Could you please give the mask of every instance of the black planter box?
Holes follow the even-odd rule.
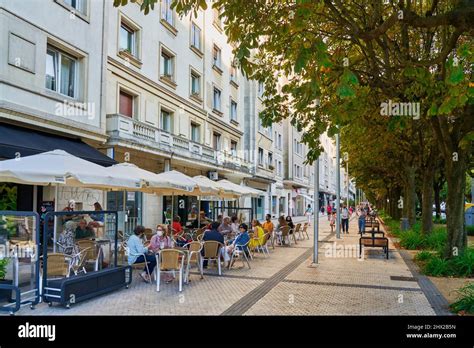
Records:
[[[128,287],[132,279],[132,271],[131,266],[124,266],[122,267],[116,267],[108,268],[97,271],[59,279],[48,280],[45,289],[43,297],[45,302],[51,303],[56,302],[68,307],[72,304],[110,292],[123,287]]]

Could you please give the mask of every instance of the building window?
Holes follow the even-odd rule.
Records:
[[[237,103],[231,99],[230,112],[230,119],[234,121],[237,121]]]
[[[175,56],[170,52],[163,48],[161,49],[160,66],[160,77],[165,79],[169,81],[174,81],[174,68]]]
[[[282,175],[282,163],[283,162],[279,161],[278,162],[277,174],[280,176]]]
[[[191,71],[191,95],[195,97],[200,97],[201,93],[201,79],[200,75],[196,72],[195,71]]]
[[[200,127],[199,125],[195,123],[191,123],[191,140],[195,142],[200,143]]]
[[[170,112],[166,110],[161,110],[161,129],[169,133],[173,133],[173,114]]]
[[[218,88],[214,87],[213,98],[213,109],[219,111],[220,113],[221,109],[221,92]]]
[[[201,51],[201,29],[193,22],[192,21],[191,30],[191,46],[195,48],[200,51]]]
[[[258,97],[262,98],[264,91],[264,83],[263,81],[259,81],[258,84]]]
[[[213,66],[218,68],[220,71],[221,67],[221,50],[218,46],[214,45],[213,48]]]
[[[221,12],[219,9],[215,8],[213,10],[213,23],[220,29],[222,29],[222,25]]]
[[[231,146],[230,151],[231,149],[231,155],[234,157],[238,156],[237,155],[237,142],[235,141],[231,141]]]
[[[282,149],[282,135],[280,134],[278,134],[278,147],[281,151]]]
[[[263,166],[264,164],[264,152],[262,148],[258,148],[258,162],[259,166]]]
[[[138,34],[137,35],[137,30],[135,30],[129,25],[121,21],[120,29],[119,50],[127,52],[133,56],[137,57],[137,42],[138,42],[137,38]]]
[[[221,135],[219,133],[215,133],[214,131],[213,136],[213,146],[214,150],[219,151],[220,151],[221,145]]]
[[[125,116],[132,118],[133,118],[134,114],[134,105],[135,99],[136,97],[122,90],[120,90],[119,97],[119,114]]]
[[[84,14],[86,14],[86,0],[63,0],[65,4],[66,4],[78,11]]]
[[[237,84],[237,69],[235,64],[234,61],[231,63],[230,74],[230,82]]]
[[[173,27],[174,27],[174,18],[173,11],[171,8],[171,6],[172,0],[161,0],[161,19],[165,21],[170,25]]]
[[[77,94],[76,87],[78,83],[77,78],[78,60],[52,47],[48,46],[46,60],[46,80],[45,84],[47,89],[54,91],[72,98],[76,98]]]
[[[270,151],[268,154],[268,165],[269,169],[273,169],[273,155]]]

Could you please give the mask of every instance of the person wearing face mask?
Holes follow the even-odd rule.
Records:
[[[152,237],[150,243],[151,250],[156,253],[163,249],[170,248],[172,248],[172,241],[168,234],[168,232],[164,230],[161,226],[157,226],[157,232]]]

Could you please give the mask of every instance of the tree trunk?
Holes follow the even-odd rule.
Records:
[[[446,211],[448,239],[445,251],[445,256],[448,258],[455,256],[467,246],[467,235],[464,226],[464,199],[466,162],[464,157],[460,152],[458,161],[446,162],[446,176],[448,192],[446,203]]]
[[[422,188],[422,232],[426,234],[431,233],[433,226],[432,212],[433,200],[433,189],[434,173],[432,168],[425,168],[423,173]]]
[[[435,205],[436,217],[438,220],[441,216],[440,197],[441,186],[437,183],[435,183],[434,186],[434,199]]]
[[[415,167],[407,167],[406,170],[407,174],[406,187],[406,195],[404,199],[404,206],[406,206],[406,216],[408,219],[408,221],[411,228],[416,222],[416,197],[415,174]]]

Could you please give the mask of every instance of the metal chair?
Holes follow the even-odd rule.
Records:
[[[288,226],[282,226],[280,229],[281,234],[279,235],[278,236],[279,241],[283,246],[283,244],[286,238],[288,241],[288,246],[291,246],[291,242],[290,227]]]
[[[218,274],[222,276],[221,265],[221,254],[220,249],[225,246],[221,243],[216,241],[205,241],[203,244],[203,248],[204,254],[201,258],[201,267],[202,269],[204,260],[213,261],[217,261],[218,270]]]
[[[164,249],[159,252],[156,256],[157,263],[156,272],[156,278],[157,286],[156,291],[160,292],[160,285],[161,273],[166,273],[171,272],[174,274],[177,270],[179,274],[179,292],[181,292],[182,288],[184,265],[184,261],[187,255],[182,251],[174,249]],[[179,259],[181,255],[181,260]]]
[[[244,268],[245,264],[244,261],[246,262],[250,270],[251,266],[250,265],[249,259],[247,256],[248,253],[250,257],[250,252],[248,248],[248,247],[250,240],[246,242],[248,243],[242,244],[236,244],[230,257],[228,268],[229,270],[233,265],[236,259],[241,259]]]
[[[141,268],[141,267],[145,267],[147,275],[148,275],[151,280],[151,276],[145,254],[141,253],[142,254],[131,254],[129,248],[125,244],[124,248],[125,252],[125,256],[136,256],[137,258],[141,256],[143,256],[144,260],[144,262],[134,263],[131,265],[132,269]]]
[[[309,226],[310,225],[306,222],[303,226],[301,234],[303,235],[303,238],[305,233],[308,240],[310,239],[310,238],[308,234],[307,230]]]
[[[189,279],[190,269],[192,264],[196,264],[196,265],[199,270],[201,275],[201,279],[203,279],[203,269],[201,261],[201,257],[202,257],[201,253],[203,246],[200,242],[196,241],[193,241],[183,246],[188,249],[188,255],[186,268],[185,279],[185,283],[189,283]]]
[[[100,267],[100,262],[102,254],[102,248],[99,247],[94,241],[90,240],[78,240],[77,243],[79,247],[80,251],[87,249],[87,251],[85,257],[85,263],[88,264],[92,264],[94,268],[94,271],[98,271]]]
[[[298,234],[298,240],[299,240],[303,239],[301,237],[302,230],[301,229],[301,223],[297,223],[294,229],[294,232],[293,232],[296,238],[296,234]]]

